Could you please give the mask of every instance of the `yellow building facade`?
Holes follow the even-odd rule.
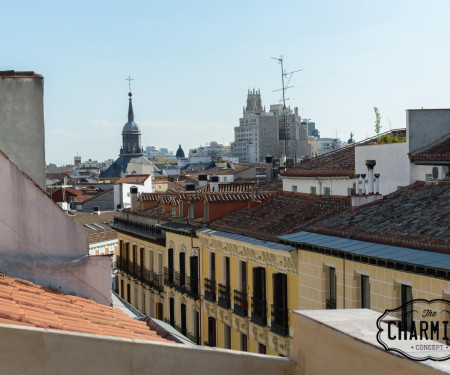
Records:
[[[201,246],[202,270],[203,279],[202,288],[202,344],[207,345],[266,354],[288,356],[291,347],[294,325],[293,310],[297,309],[298,288],[297,255],[294,248],[238,235],[207,229],[199,229],[197,233]]]

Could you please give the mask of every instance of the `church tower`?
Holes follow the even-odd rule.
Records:
[[[132,94],[133,93],[129,92],[129,103],[128,118],[128,122],[124,125],[122,133],[123,142],[122,147],[120,150],[120,156],[140,156],[144,155],[143,149],[141,146],[141,134],[140,130],[138,126],[134,121],[134,117],[132,103]]]

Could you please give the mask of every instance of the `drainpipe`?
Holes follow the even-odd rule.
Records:
[[[363,183],[362,190],[362,195],[366,195],[366,189],[365,182],[366,182],[365,180],[366,174],[361,174],[362,180],[362,185]]]
[[[190,230],[191,244],[191,248],[193,249],[197,249],[199,255],[198,258],[198,285],[199,307],[199,336],[200,346],[202,343],[202,305],[201,284],[202,276],[201,257],[201,252],[200,247],[194,247],[193,244],[193,229]]]
[[[378,194],[379,194],[380,190],[379,192],[379,179],[380,175],[381,174],[378,173],[374,174],[374,175],[376,179],[376,189],[375,193]]]

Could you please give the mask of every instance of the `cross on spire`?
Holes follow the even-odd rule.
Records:
[[[127,80],[129,83],[129,91],[131,94],[131,81],[135,79],[132,79],[130,75],[129,76],[129,77],[124,80]]]

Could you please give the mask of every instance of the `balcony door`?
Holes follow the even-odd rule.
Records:
[[[191,285],[190,283],[191,292],[197,294],[198,292],[198,258],[197,256],[194,256],[190,257],[190,271]]]
[[[180,252],[179,254],[180,272],[180,286],[184,286],[185,284],[186,269],[185,252]]]
[[[187,331],[186,326],[186,306],[183,302],[181,305],[181,331],[182,335],[186,335]]]
[[[261,267],[256,267],[258,268],[253,268],[253,294],[254,298],[260,301],[266,301],[266,288],[265,273],[265,269]]]
[[[273,275],[273,304],[272,329],[279,333],[284,335],[288,333],[288,320],[287,279],[287,274],[277,273]]]
[[[216,345],[216,319],[212,317],[208,317],[208,345],[212,347],[215,347]]]
[[[173,284],[173,275],[174,263],[173,250],[174,249],[170,248],[168,250],[168,279],[169,283]]]

